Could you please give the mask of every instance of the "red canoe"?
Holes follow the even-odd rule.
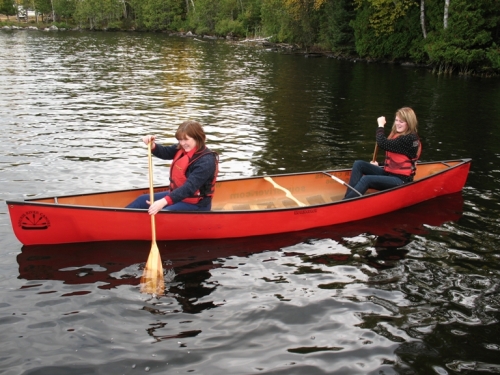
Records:
[[[370,191],[363,196],[342,201],[346,188],[345,183],[349,180],[350,170],[322,171],[231,179],[218,181],[211,212],[161,212],[156,215],[156,239],[160,241],[196,239],[211,239],[245,237],[291,232],[349,222],[387,213],[440,196],[461,191],[466,181],[470,167],[471,159],[419,163],[414,182],[383,191]],[[149,188],[66,196],[30,199],[22,201],[7,201],[13,230],[19,241],[25,245],[127,240],[151,240],[151,221],[146,210],[127,209],[123,208],[140,194],[149,194]],[[154,191],[161,191],[167,188],[157,186]]]
[[[256,253],[283,250],[283,254],[290,255],[308,251],[306,247],[294,247],[300,243],[310,243],[327,238],[344,245],[351,237],[366,236],[371,239],[371,245],[377,254],[366,254],[366,260],[376,268],[391,267],[392,263],[406,255],[405,245],[412,241],[411,235],[425,235],[434,227],[459,220],[462,216],[464,199],[461,192],[429,200],[419,204],[390,213],[353,222],[288,233],[251,237],[204,240],[158,242],[165,269],[174,268],[177,275],[204,271],[222,266],[217,260],[235,256],[246,257]],[[139,285],[137,273],[129,269],[137,269],[137,265],[145,262],[151,249],[151,240],[147,241],[114,241],[24,246],[17,256],[20,278],[26,280],[59,280],[67,284],[87,284],[100,283],[99,288],[108,289],[123,285]],[[313,262],[341,262],[351,255],[343,254],[336,254],[334,248],[332,253],[314,256],[307,261]],[[203,277],[196,282],[204,282]],[[383,263],[376,260],[383,259]]]

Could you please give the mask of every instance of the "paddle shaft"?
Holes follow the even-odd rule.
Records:
[[[150,200],[150,204],[153,204],[154,200],[153,176],[152,154],[151,153],[151,140],[148,144],[148,156],[149,176],[149,180]],[[157,242],[156,241],[155,217],[155,215],[150,215],[151,217],[152,240],[153,243]]]
[[[372,162],[375,162],[377,157],[378,149],[378,145],[376,142],[375,146],[374,153],[373,152]]]

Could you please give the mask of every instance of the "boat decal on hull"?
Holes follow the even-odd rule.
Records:
[[[309,214],[316,213],[317,211],[317,209],[304,209],[306,210],[295,211],[294,214],[296,215]]]
[[[47,230],[50,226],[50,222],[46,215],[38,211],[28,211],[22,214],[17,224],[24,230]]]

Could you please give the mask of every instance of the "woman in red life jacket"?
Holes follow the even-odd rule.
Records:
[[[344,199],[348,199],[360,196],[358,193],[363,194],[370,188],[378,190],[383,190],[398,186],[412,181],[416,171],[416,162],[420,156],[421,150],[421,143],[417,133],[417,119],[413,110],[408,107],[404,107],[396,111],[395,118],[390,135],[386,137],[384,131],[384,127],[386,120],[384,116],[377,118],[378,126],[376,133],[376,140],[378,147],[386,151],[386,158],[383,167],[380,167],[376,161],[369,162],[358,160],[353,164],[353,166],[346,194]]]
[[[205,146],[206,136],[201,125],[195,121],[185,121],[178,127],[175,136],[179,143],[169,146],[164,146],[155,143],[156,136],[146,135],[142,139],[146,145],[152,142],[152,154],[160,159],[172,160],[170,171],[170,182],[169,191],[154,193],[154,203],[150,205],[150,194],[145,194],[140,196],[125,208],[147,209],[151,216],[162,210],[177,211],[210,211],[214,192],[216,178],[218,173],[218,155]]]

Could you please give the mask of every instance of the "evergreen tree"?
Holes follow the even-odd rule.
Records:
[[[456,69],[463,74],[468,74],[474,71],[480,71],[486,64],[495,66],[498,62],[498,48],[494,40],[492,32],[498,29],[499,16],[498,1],[492,0],[454,0],[449,4],[448,23],[441,28],[437,27],[430,32],[425,44],[425,48],[431,62],[441,71],[451,72]]]
[[[354,20],[355,14],[353,3],[349,0],[331,0],[326,3],[323,9],[321,27],[318,38],[319,38],[319,43],[326,49],[343,54],[354,54],[355,48],[354,31],[350,23]]]

